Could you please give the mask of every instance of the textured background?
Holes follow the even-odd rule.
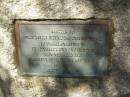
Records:
[[[130,97],[130,0],[0,0],[0,97]],[[17,19],[74,19],[80,19],[95,18],[108,18],[113,20],[115,31],[113,35],[114,42],[114,46],[111,51],[112,55],[112,66],[108,77],[100,78],[92,78],[88,77],[84,78],[67,78],[35,77],[37,76],[31,77],[24,77],[19,75],[18,72],[16,60],[15,36],[14,31],[14,20]]]

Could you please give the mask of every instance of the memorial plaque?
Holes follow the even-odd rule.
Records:
[[[102,76],[106,74],[108,67],[110,63],[109,61],[110,53],[111,29],[111,21],[109,20],[58,20],[52,21],[54,20],[38,21],[25,21],[19,20],[15,22],[16,35],[17,43],[18,62],[20,67],[21,74],[24,75],[31,75],[52,76],[70,77],[85,76]]]

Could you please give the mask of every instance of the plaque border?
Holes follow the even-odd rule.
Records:
[[[71,19],[48,19],[46,20],[37,20],[39,21],[35,20],[16,20],[14,24],[15,28],[14,30],[15,30],[16,52],[16,60],[17,66],[19,70],[19,72],[18,73],[23,76],[32,76],[36,75],[36,76],[53,77],[107,77],[109,76],[109,72],[111,69],[112,62],[111,55],[111,50],[114,44],[112,36],[114,33],[114,25],[111,19],[73,19],[75,20]],[[77,76],[71,75],[55,74],[57,75],[47,74],[47,75],[36,73],[26,73],[22,71],[22,67],[23,65],[21,63],[21,54],[20,50],[21,52],[20,41],[21,41],[20,38],[20,32],[19,25],[22,25],[20,24],[27,25],[37,25],[35,24],[40,25],[77,25],[75,24],[80,25],[92,25],[96,24],[96,25],[100,24],[101,25],[105,25],[105,26],[107,30],[108,35],[106,39],[107,39],[108,48],[106,49],[108,49],[107,54],[108,54],[107,61],[108,62],[106,71],[102,74],[104,75],[79,75]]]

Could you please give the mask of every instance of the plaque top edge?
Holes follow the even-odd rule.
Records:
[[[69,19],[71,20],[53,20],[49,19],[51,20],[37,20],[39,21],[33,20],[17,20],[15,21],[15,25],[19,25],[22,24],[26,25],[33,24],[42,24],[40,25],[44,24],[42,25],[46,24],[50,25],[48,24],[55,24],[53,25],[58,24],[67,24],[65,25],[70,24],[75,24],[73,25],[78,24],[82,24],[80,25],[85,24],[99,24],[108,25],[112,24],[112,20],[108,19],[87,19],[79,20],[81,19],[77,20],[79,19],[73,20]]]

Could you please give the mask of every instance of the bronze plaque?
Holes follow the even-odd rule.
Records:
[[[110,48],[111,34],[112,30],[110,26],[111,26],[111,21],[109,20],[57,20],[35,21],[27,21],[17,20],[15,23],[16,37],[17,41],[18,64],[19,62],[20,70],[22,75],[31,75],[52,76],[70,77],[85,76],[102,76],[106,74],[108,69],[108,64],[110,64]]]

